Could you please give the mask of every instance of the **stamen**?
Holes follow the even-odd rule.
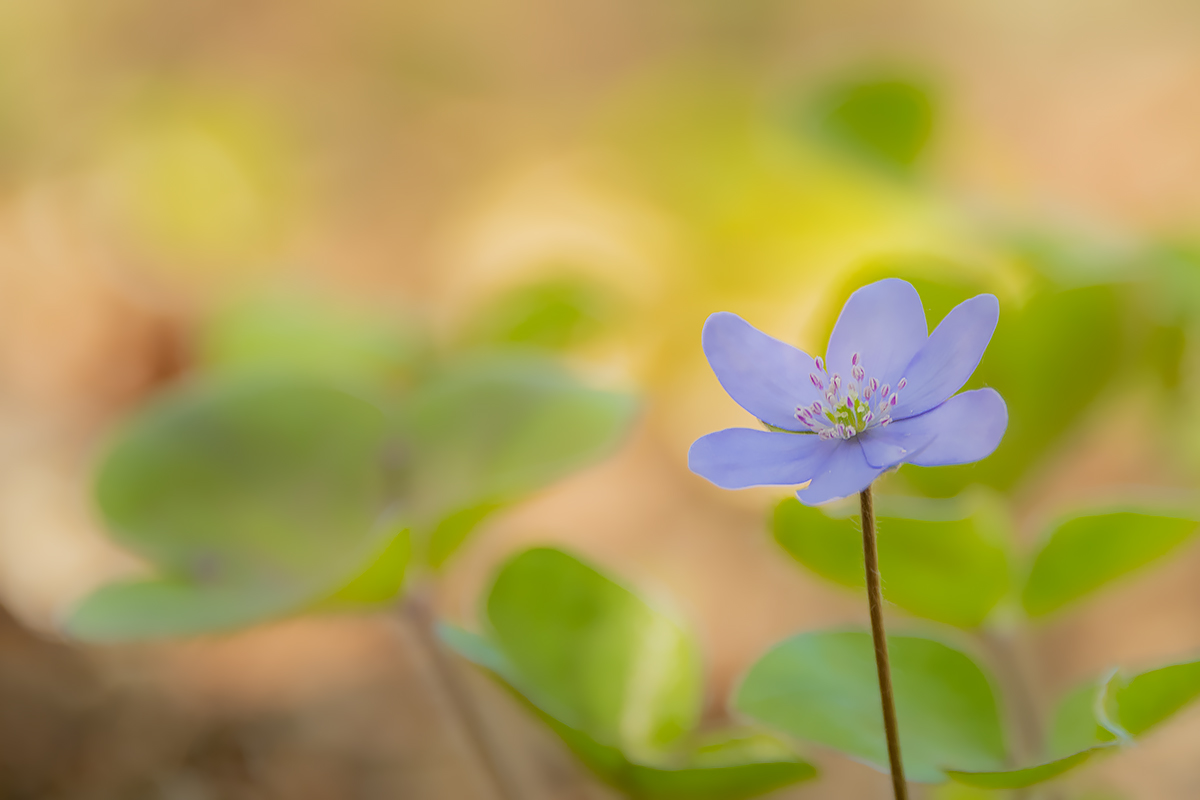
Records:
[[[906,378],[901,378],[896,388],[897,392],[901,391],[907,386],[907,382]]]
[[[835,373],[832,377],[831,382],[832,388],[835,393],[840,390],[841,383],[841,379],[840,375]]]
[[[818,356],[814,359],[817,369],[822,372],[825,372],[825,365],[822,357]]]
[[[872,411],[868,411],[864,417],[864,424],[869,426],[874,419],[874,415]]]
[[[868,384],[868,391],[873,392],[877,390],[879,386],[878,382],[876,378],[872,377]]]
[[[857,365],[852,368],[852,374],[855,380],[860,382],[864,380],[865,376],[865,369],[861,366]]]
[[[881,398],[886,400],[891,392],[890,385],[884,384],[881,391]]]
[[[823,410],[822,404],[818,401],[814,401],[810,407],[813,413],[820,414]]]
[[[893,394],[889,401],[889,405],[894,408],[897,404],[898,398],[898,394]]]
[[[810,380],[816,389],[823,390],[824,388],[824,382],[820,379],[816,373],[810,373]]]
[[[852,366],[858,366],[860,358],[860,354],[856,352],[852,354],[851,362]]]

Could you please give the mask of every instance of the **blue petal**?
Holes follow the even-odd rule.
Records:
[[[922,303],[914,287],[906,281],[894,278],[879,281],[860,288],[851,295],[842,310],[831,334],[827,351],[827,362],[830,373],[839,373],[844,383],[850,380],[853,353],[860,354],[867,375],[895,388],[906,368],[927,340],[927,327]]]
[[[878,426],[858,435],[859,440],[867,463],[877,468],[886,469],[902,462],[911,460],[915,455],[931,444],[937,433],[926,426],[916,425],[903,425],[899,422],[895,422],[885,427]]]
[[[813,434],[799,434],[772,432],[741,428],[732,428],[712,433],[698,439],[690,449],[688,459],[690,469],[720,487],[727,489],[737,489],[760,485],[794,485],[806,482],[829,456],[838,442],[823,439]]]
[[[896,448],[908,450],[901,460],[921,466],[939,466],[970,463],[984,458],[996,449],[1007,427],[1007,407],[996,390],[985,388],[959,394],[924,414],[897,421],[885,427],[873,429],[860,437],[866,457],[875,463],[882,463],[894,458]]]
[[[707,318],[702,335],[703,349],[713,370],[724,389],[738,404],[759,419],[773,426],[789,430],[805,430],[804,426],[795,417],[796,408],[822,399],[822,395],[811,382],[809,375],[817,371],[813,358],[799,349],[764,334],[736,315],[728,312],[718,312]]]
[[[964,385],[978,365],[993,335],[999,317],[999,303],[994,295],[982,294],[963,302],[953,309],[942,321],[904,371],[908,384],[891,416],[897,420],[920,414],[942,403]]]
[[[855,494],[868,487],[884,470],[868,464],[856,439],[846,440],[832,440],[833,451],[806,488],[796,492],[800,501],[807,505],[814,505]]]

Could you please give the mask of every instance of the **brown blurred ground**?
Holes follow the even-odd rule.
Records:
[[[521,0],[402,4],[112,1],[0,5],[8,114],[0,211],[0,596],[19,620],[0,624],[0,796],[72,798],[483,798],[486,787],[410,633],[392,620],[331,618],[289,622],[215,641],[99,650],[44,639],[73,598],[136,565],[99,536],[86,501],[87,467],[109,424],[185,367],[196,320],[220,300],[256,283],[294,279],[392,309],[425,308],[438,326],[468,313],[473,288],[560,253],[584,254],[652,307],[688,293],[692,265],[670,213],[607,172],[587,133],[601,107],[636,75],[696,62],[737,75],[763,92],[866,60],[916,63],[940,79],[951,126],[935,177],[950,196],[1003,214],[1050,215],[1114,237],[1193,230],[1200,213],[1200,8],[1185,2],[1032,3],[663,3]],[[691,437],[739,414],[703,369],[694,318],[716,308],[688,307],[640,341],[616,371],[645,381],[650,394],[644,422],[616,458],[564,482],[489,525],[453,565],[437,599],[446,616],[469,623],[491,568],[510,551],[530,542],[561,541],[681,608],[703,635],[709,667],[709,715],[718,718],[731,683],[766,646],[793,631],[863,620],[861,603],[793,568],[763,533],[764,510],[776,493],[719,493],[685,471],[684,454]],[[231,234],[110,214],[111,176],[124,128],[140,124],[128,98],[156,83],[204,96],[213,85],[271,100],[249,126],[269,139],[280,116],[290,166],[265,169],[253,213]],[[1200,648],[1200,553],[1194,550],[1153,575],[1138,577],[1045,627],[1018,649],[1037,694],[1046,700],[1111,663],[1155,663]],[[1072,498],[1127,484],[1186,485],[1188,478],[1161,458],[1150,435],[1125,426],[1113,437],[1102,410],[1018,496],[1024,532]],[[1146,800],[1189,800],[1200,795],[1200,709],[1192,709],[1136,749],[1086,771],[1073,782]],[[554,741],[490,683],[469,679],[532,798],[606,797]],[[884,797],[885,782],[868,769],[820,755],[826,778],[780,797]],[[794,311],[816,299],[738,299],[804,333]],[[806,264],[811,286],[826,285],[845,249]],[[675,340],[697,352],[658,371]]]

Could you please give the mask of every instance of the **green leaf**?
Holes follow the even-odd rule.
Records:
[[[411,371],[422,350],[414,334],[376,315],[341,308],[329,303],[293,295],[261,297],[229,306],[209,320],[201,333],[198,359],[207,369],[225,372],[249,370],[283,371],[328,379],[359,381],[375,384],[394,383]]]
[[[757,721],[803,740],[829,746],[886,772],[888,760],[871,635],[858,632],[820,632],[797,635],[776,646],[753,665],[735,693],[735,708]],[[995,770],[1005,767],[1006,752],[994,697],[987,678],[968,656],[935,640],[913,637],[888,637],[905,773],[916,782],[939,782],[945,779],[944,768],[950,766],[962,770]]]
[[[632,396],[591,389],[581,384],[555,362],[545,358],[491,355],[467,358],[451,366],[415,390],[406,405],[401,436],[407,449],[408,474],[404,477],[405,493],[418,520],[430,530],[451,514],[508,501],[569,474],[611,452],[630,425],[637,404]],[[444,562],[451,548],[439,546],[437,557]]]
[[[931,97],[924,88],[911,82],[895,79],[884,79],[848,83],[831,88],[818,104],[816,121],[819,131],[829,140],[873,164],[907,173],[914,167],[931,139],[934,123],[934,107]]]
[[[442,640],[462,656],[495,674],[528,703],[586,765],[606,781],[631,797],[649,800],[737,800],[751,797],[816,776],[815,768],[797,757],[791,749],[775,737],[757,732],[727,731],[700,742],[688,742],[684,751],[667,754],[654,765],[631,760],[620,748],[599,743],[589,735],[554,718],[530,701],[522,679],[502,652],[484,637],[450,625],[441,625],[438,629]]]
[[[886,599],[913,614],[965,628],[978,627],[1009,590],[1008,552],[1004,544],[1005,523],[997,507],[982,498],[947,501],[891,500],[881,496],[878,505],[878,549]],[[789,498],[777,505],[773,520],[773,534],[781,546],[807,568],[827,579],[844,586],[858,588],[865,586],[861,534],[856,516],[838,518]]]
[[[466,335],[467,342],[477,345],[516,345],[548,350],[564,350],[589,342],[614,323],[620,312],[620,304],[611,291],[595,282],[576,277],[559,277],[530,285],[520,286],[501,295],[475,315]]]
[[[508,562],[499,573],[486,602],[492,636],[522,679],[523,691],[551,716],[607,745],[615,746],[634,756],[646,756],[669,746],[695,725],[700,709],[701,672],[696,642],[679,625],[597,571],[558,549],[540,548],[523,552]]]
[[[1129,510],[1070,518],[1053,527],[1035,557],[1022,594],[1023,605],[1031,616],[1040,616],[1053,612],[1095,591],[1108,583],[1164,556],[1191,538],[1197,529],[1197,520],[1190,516]]]
[[[500,502],[483,502],[452,513],[441,519],[429,535],[426,547],[426,559],[428,564],[435,569],[440,568],[477,527],[486,519],[504,506]]]
[[[1116,726],[1134,737],[1140,736],[1166,720],[1200,697],[1200,660],[1171,665],[1128,676],[1118,672],[1098,685],[1093,683],[1080,687],[1068,694],[1060,704],[1053,721],[1050,738],[1051,751],[1060,752],[1065,749],[1113,742],[1117,737],[1109,728]],[[1097,712],[1103,710],[1112,722],[1103,719]]]
[[[391,602],[400,594],[411,554],[411,540],[408,529],[403,529],[396,534],[373,562],[361,573],[329,597],[319,602],[313,610],[330,610],[353,609],[383,605]]]
[[[1110,750],[1110,745],[1101,745],[1049,762],[1021,769],[976,772],[952,770],[946,770],[946,774],[953,780],[964,785],[988,789],[1016,789],[1029,787],[1055,778],[1087,762],[1097,755]]]
[[[179,609],[179,634],[201,632],[207,619],[213,630],[246,624],[332,594],[378,557],[395,535],[395,528],[382,523],[384,480],[380,462],[385,427],[381,412],[361,400],[308,379],[258,376],[194,384],[167,397],[133,419],[99,467],[95,488],[97,504],[111,534],[120,543],[150,560],[162,573],[165,580],[125,584],[101,592],[83,604],[91,618],[103,618],[105,630],[118,630],[113,614],[147,614],[151,620],[128,620],[125,629],[169,633],[168,609]],[[242,617],[220,610],[239,600],[248,597]],[[161,606],[134,602],[144,597],[162,597]],[[77,620],[70,625],[79,632],[88,628]],[[212,602],[212,615],[198,606]]]
[[[180,579],[151,579],[115,583],[102,587],[86,597],[72,611],[65,625],[68,634],[97,643],[193,635],[232,630],[295,611],[309,599],[309,593],[300,587],[203,585]]]

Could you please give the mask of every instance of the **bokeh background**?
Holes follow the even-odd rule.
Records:
[[[699,434],[752,421],[721,391],[699,351],[699,329],[709,312],[733,310],[771,334],[820,352],[832,317],[850,287],[890,273],[912,278],[935,299],[986,290],[1001,296],[1003,317],[1031,322],[1012,335],[984,378],[1015,391],[1012,444],[992,465],[942,478],[898,472],[884,491],[945,496],[978,482],[1004,497],[1026,549],[1051,516],[1102,495],[1152,489],[1187,493],[1200,486],[1200,339],[1200,9],[1188,2],[857,2],[568,0],[294,1],[0,0],[0,600],[8,613],[0,639],[0,795],[15,797],[293,798],[489,796],[470,751],[410,638],[383,616],[330,615],[285,621],[233,635],[166,644],[93,648],[62,637],[60,621],[94,587],[144,568],[105,536],[90,499],[91,471],[115,425],[203,363],[222,315],[275,298],[357,325],[386,325],[433,349],[500,341],[554,352],[588,383],[641,396],[639,420],[614,455],[488,520],[447,567],[435,598],[440,615],[469,625],[497,563],[526,544],[560,543],[680,611],[701,635],[707,676],[706,718],[722,720],[729,688],[767,646],[796,631],[865,621],[861,599],[802,570],[770,539],[766,520],[785,490],[721,492],[686,470],[686,449]],[[1200,552],[1184,547],[1155,572],[1129,578],[1088,605],[1038,624],[1021,649],[1026,669],[1044,702],[1110,664],[1167,662],[1200,647]],[[1054,797],[1181,799],[1200,795],[1200,710],[1192,709],[1134,750],[1090,768]],[[468,679],[532,798],[613,798],[505,693],[474,672]],[[886,797],[886,779],[867,767],[818,753],[825,777],[779,797]]]

